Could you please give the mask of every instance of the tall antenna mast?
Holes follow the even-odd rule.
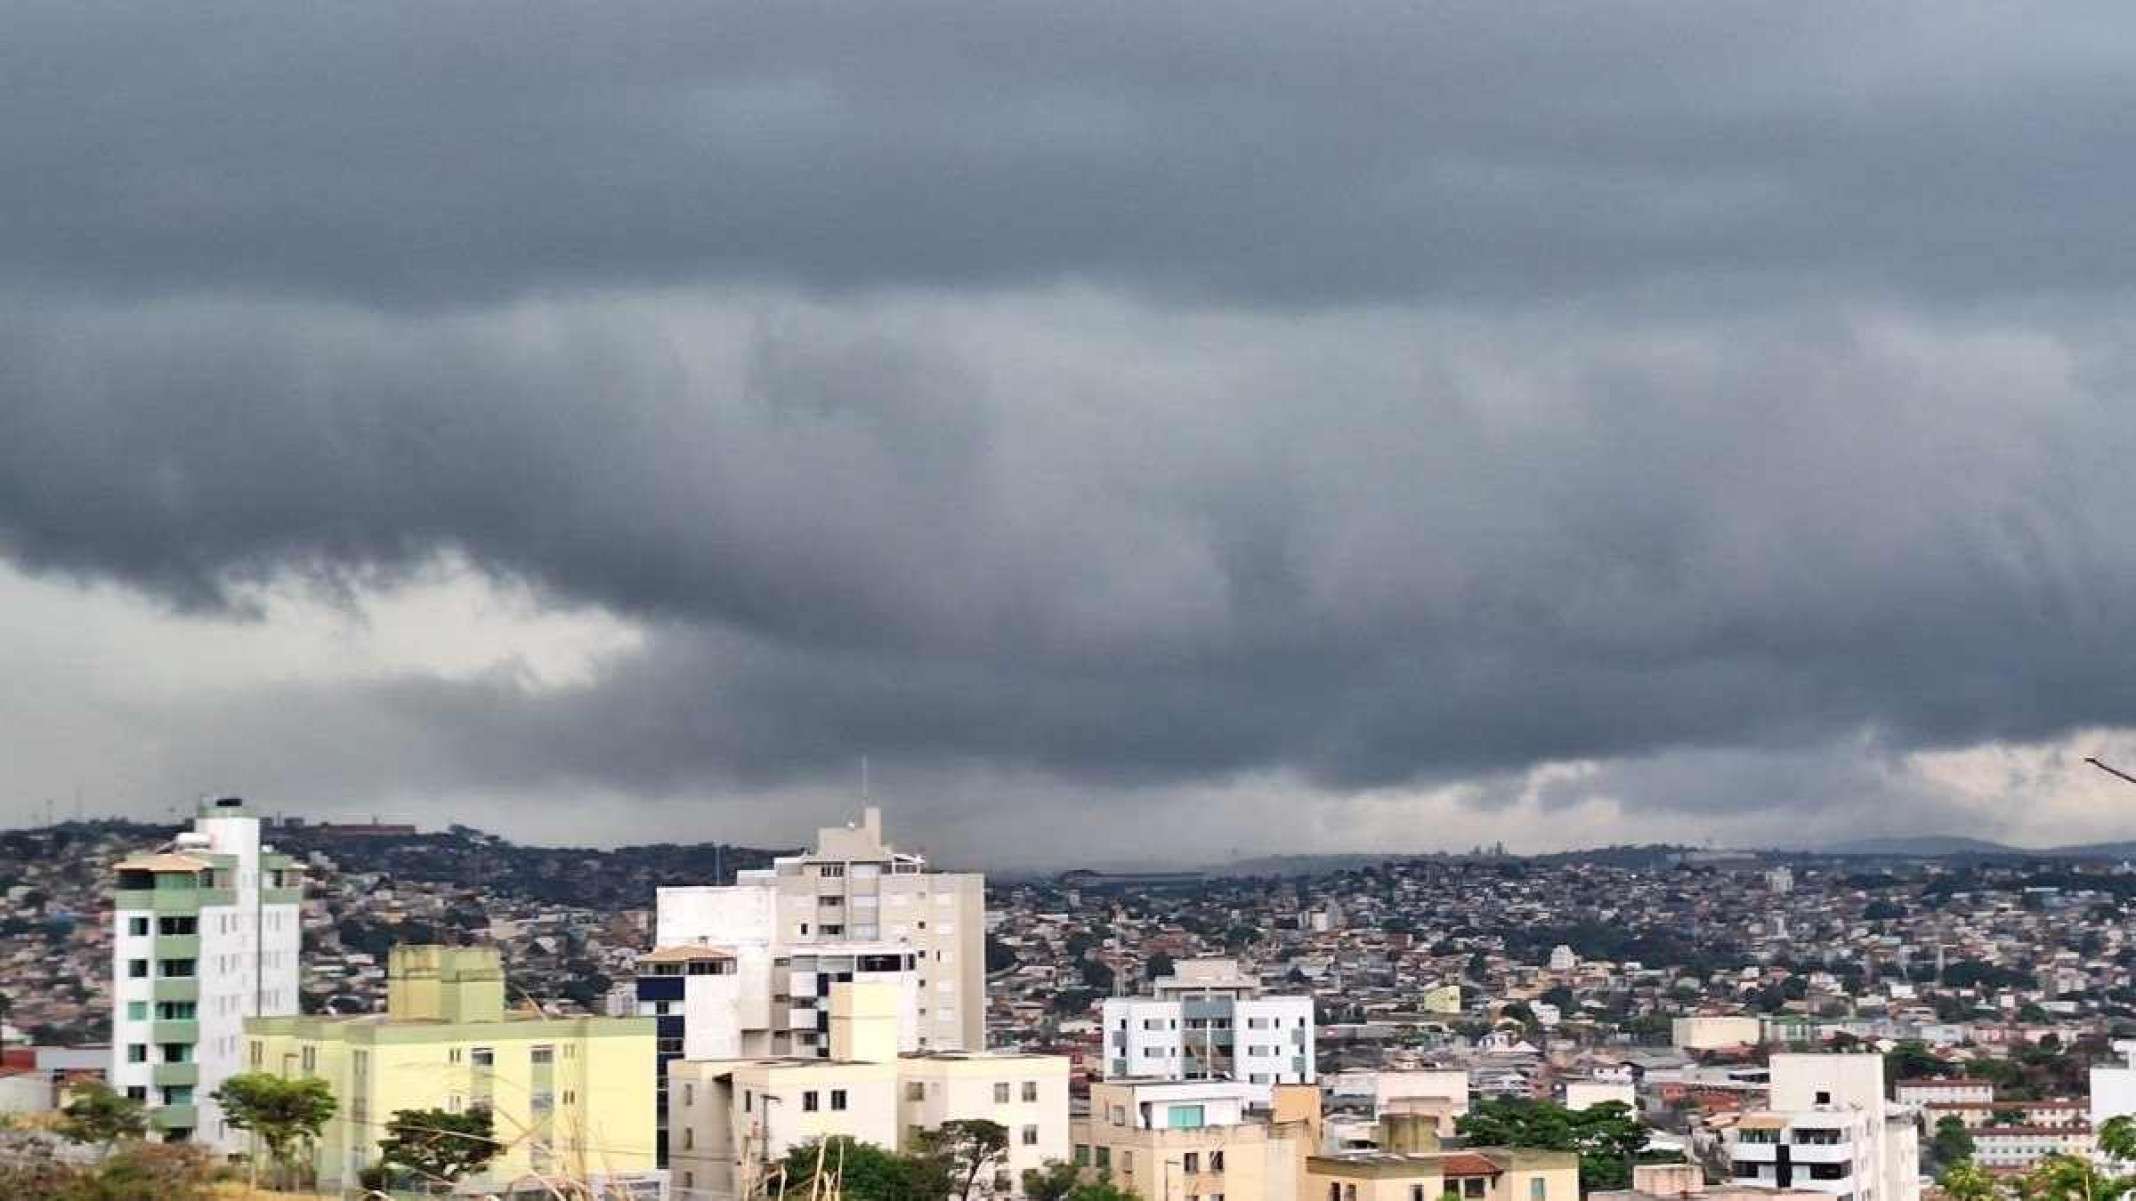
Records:
[[[869,757],[865,753],[861,757],[861,793],[864,804],[870,799],[870,782]]]

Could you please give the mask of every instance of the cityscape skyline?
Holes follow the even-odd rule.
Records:
[[[22,170],[0,198],[0,666],[11,785],[0,822],[77,792],[146,817],[172,794],[234,790],[326,814],[444,810],[522,838],[765,837],[786,812],[824,821],[850,805],[862,757],[916,839],[960,858],[1088,838],[1099,855],[1208,842],[1246,853],[1417,845],[1420,829],[1537,850],[1666,836],[1751,845],[1932,830],[2024,842],[2136,837],[2136,801],[2083,757],[2136,761],[2136,549],[2120,531],[2136,434],[2124,329],[2136,314],[2136,263],[2123,232],[2125,10],[2081,4],[2064,24],[1923,3],[1781,14],[1692,2],[1532,16],[1489,5],[1359,5],[1309,22],[1276,4],[1155,14],[1120,4],[1049,10],[941,0],[898,15],[646,5],[631,19],[568,9],[509,28],[396,2],[352,14],[226,7],[275,36],[240,68],[213,30],[137,5],[99,22],[33,3],[0,54],[1,147]]]

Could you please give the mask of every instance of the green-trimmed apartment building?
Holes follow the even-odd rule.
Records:
[[[130,856],[115,865],[111,1087],[148,1105],[152,1129],[167,1141],[198,1141],[233,1151],[241,1146],[242,1135],[227,1128],[208,1094],[242,1067],[246,1018],[298,1012],[302,876],[297,864],[261,842],[261,822],[238,797],[203,800],[192,830],[178,835],[168,846]]]

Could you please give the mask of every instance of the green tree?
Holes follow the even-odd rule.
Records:
[[[1161,951],[1151,953],[1146,962],[1144,973],[1146,978],[1153,980],[1159,977],[1172,974],[1175,969],[1175,963],[1171,954]]]
[[[1946,1201],[1999,1201],[2001,1190],[1995,1178],[1984,1169],[1969,1159],[1951,1163],[1937,1180]]]
[[[2110,1119],[2100,1127],[2097,1136],[2097,1148],[2113,1160],[2122,1164],[2136,1163],[2136,1120],[2127,1115],[2121,1115]]]
[[[1115,1184],[1108,1179],[1084,1180],[1080,1170],[1072,1163],[1051,1160],[1041,1169],[1027,1169],[1022,1176],[1023,1192],[1028,1201],[1140,1201],[1136,1194]]]
[[[1970,1161],[1975,1153],[1975,1142],[1970,1132],[1959,1117],[1952,1115],[1939,1118],[1935,1125],[1929,1148],[1932,1161],[1939,1166],[1949,1167]]]
[[[2023,1201],[2116,1201],[2136,1185],[2136,1177],[2115,1177],[2104,1174],[2087,1160],[2067,1155],[2054,1155],[2042,1160],[2017,1181],[2016,1192]]]
[[[1903,1041],[1885,1055],[1884,1066],[1887,1086],[1901,1080],[1950,1076],[1953,1069],[1929,1050],[1925,1043],[1917,1041]]]
[[[1629,1187],[1631,1166],[1646,1148],[1649,1133],[1623,1102],[1608,1102],[1573,1112],[1550,1102],[1511,1099],[1481,1101],[1457,1121],[1457,1132],[1474,1145],[1570,1151],[1579,1154],[1582,1192]]]
[[[495,1137],[493,1115],[488,1108],[479,1106],[459,1112],[437,1109],[407,1109],[396,1111],[387,1122],[386,1136],[380,1142],[380,1164],[389,1176],[396,1172],[414,1176],[426,1188],[449,1188],[456,1180],[485,1168],[503,1149]]]
[[[1991,1111],[1990,1120],[1992,1125],[2003,1126],[2023,1125],[2025,1121],[2025,1113],[2023,1109],[2013,1106],[1998,1106]]]
[[[939,1127],[921,1134],[918,1150],[921,1156],[933,1159],[942,1164],[950,1180],[951,1196],[968,1201],[981,1176],[1006,1162],[1008,1135],[1007,1126],[985,1119],[957,1119],[943,1122]]]
[[[827,1140],[815,1140],[795,1146],[774,1170],[789,1197],[809,1194],[820,1163],[825,1174],[836,1174],[846,1201],[943,1201],[951,1187],[941,1160],[895,1153],[881,1147],[839,1135]]]
[[[139,1139],[145,1134],[147,1125],[144,1106],[99,1082],[93,1082],[77,1087],[73,1097],[63,1109],[58,1129],[61,1136],[75,1143],[99,1145],[107,1155],[115,1143],[122,1139]]]
[[[326,1121],[335,1113],[336,1102],[326,1081],[314,1077],[286,1078],[257,1070],[229,1077],[212,1093],[230,1126],[254,1133],[266,1147],[270,1163],[287,1172],[291,1151],[301,1145],[308,1152]]]

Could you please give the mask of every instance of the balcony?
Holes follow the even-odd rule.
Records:
[[[151,995],[153,1000],[159,1002],[197,1002],[199,998],[199,982],[197,977],[166,977],[152,981]]]
[[[181,888],[121,889],[114,892],[114,909],[120,911],[148,911],[161,914],[197,914],[203,906],[234,904],[234,891],[218,889]]]
[[[157,959],[178,959],[199,960],[202,940],[198,934],[188,935],[156,935],[153,944],[154,954]]]
[[[1833,1144],[1790,1144],[1790,1159],[1799,1164],[1830,1164],[1849,1163],[1854,1157],[1855,1148],[1848,1142]]]
[[[283,888],[265,888],[261,890],[261,901],[262,905],[301,904],[303,899],[303,891],[301,887],[285,887]]]
[[[1763,1164],[1773,1164],[1777,1162],[1779,1145],[1775,1143],[1752,1142],[1739,1140],[1730,1147],[1730,1154],[1735,1161]]]
[[[194,1105],[173,1105],[152,1109],[147,1117],[152,1128],[161,1131],[180,1129],[190,1130],[197,1128],[198,1112]]]
[[[153,1065],[151,1072],[151,1083],[157,1087],[177,1086],[197,1086],[199,1082],[199,1067],[198,1063],[165,1063]]]
[[[175,1043],[191,1045],[199,1041],[198,1021],[192,1020],[156,1020],[151,1023],[151,1034],[150,1041],[158,1044]]]

